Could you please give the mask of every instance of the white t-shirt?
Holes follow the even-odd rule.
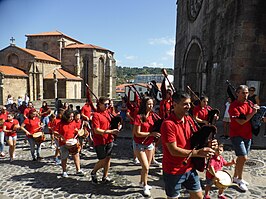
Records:
[[[227,101],[225,105],[226,108],[224,114],[224,118],[229,118],[230,117],[228,112],[230,105],[229,101],[228,103]]]

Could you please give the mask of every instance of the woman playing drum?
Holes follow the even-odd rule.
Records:
[[[25,132],[26,134],[27,139],[30,145],[30,148],[31,154],[33,161],[36,161],[36,157],[37,155],[37,160],[41,160],[42,159],[40,155],[41,150],[41,146],[40,146],[44,135],[41,131],[41,126],[42,128],[41,122],[38,116],[37,117],[37,112],[33,107],[29,112],[29,117],[25,119],[23,123],[21,125],[21,130]],[[36,156],[35,153],[35,145],[37,146],[36,151]],[[36,135],[38,136],[35,136]]]
[[[63,172],[62,176],[64,177],[68,177],[67,170],[67,159],[70,153],[71,153],[76,167],[76,174],[80,176],[84,176],[83,172],[80,168],[79,145],[76,138],[77,136],[78,129],[76,124],[74,121],[74,115],[73,111],[69,110],[66,110],[63,115],[61,120],[58,124],[57,128],[58,132],[54,131],[55,135],[59,138],[59,142],[61,154],[61,164]],[[71,140],[73,143],[72,147],[71,145]]]

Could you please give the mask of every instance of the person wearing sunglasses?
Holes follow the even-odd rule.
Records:
[[[256,87],[249,87],[249,91],[248,100],[252,101],[254,104],[260,105],[260,103],[259,96],[255,94],[256,89],[254,88]]]

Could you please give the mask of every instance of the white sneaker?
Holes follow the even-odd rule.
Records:
[[[62,177],[67,178],[68,176],[67,172],[63,172]]]
[[[162,163],[155,160],[152,162],[153,165],[162,166]]]
[[[247,185],[248,187],[249,183],[242,179],[239,179],[235,177],[233,179],[233,183],[239,184],[241,182]]]
[[[243,191],[248,191],[248,189],[246,185],[246,184],[241,181],[238,183],[240,189]]]
[[[139,186],[144,188],[143,182],[139,182]],[[152,189],[152,186],[148,185],[145,186],[150,190]]]
[[[140,164],[139,160],[137,159],[139,158],[136,158],[133,160],[134,164],[138,165],[136,164]]]
[[[152,196],[151,195],[151,193],[149,187],[147,185],[143,187],[144,195],[146,197]]]

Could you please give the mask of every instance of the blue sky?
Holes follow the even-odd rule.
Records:
[[[24,48],[26,44],[26,39],[25,35],[58,30],[69,36],[87,44],[94,44],[108,49],[115,52],[115,58],[118,66],[140,67],[147,66],[173,68],[174,60],[175,28],[176,29],[176,0],[0,0],[0,49],[7,47],[10,42],[10,38],[14,36],[16,45]]]

